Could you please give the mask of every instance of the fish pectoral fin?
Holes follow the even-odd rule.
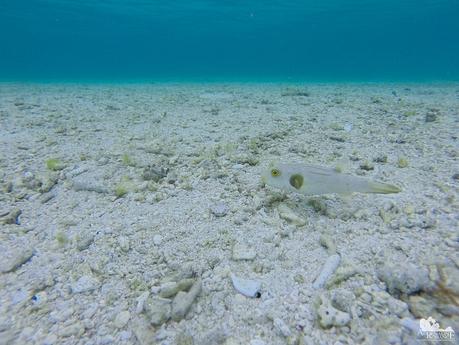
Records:
[[[302,175],[298,174],[294,174],[290,177],[289,181],[290,185],[296,189],[298,190],[302,187],[304,183],[304,179]]]

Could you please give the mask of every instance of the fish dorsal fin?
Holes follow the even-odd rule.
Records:
[[[324,167],[316,165],[309,164],[305,164],[303,167],[308,173],[316,175],[328,176],[336,174],[337,172],[336,170],[332,168]]]

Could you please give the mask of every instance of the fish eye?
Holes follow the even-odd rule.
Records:
[[[277,169],[273,169],[271,170],[271,174],[273,177],[277,177],[281,175],[280,171]]]

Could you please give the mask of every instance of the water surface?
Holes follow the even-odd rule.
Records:
[[[91,1],[87,0],[5,0],[0,2],[0,79],[7,80],[179,80],[304,80],[308,81],[413,80],[459,80],[459,2],[455,0],[412,0],[292,1],[195,0],[191,1],[120,0]]]

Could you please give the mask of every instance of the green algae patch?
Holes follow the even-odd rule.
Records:
[[[120,198],[131,192],[138,192],[139,190],[139,186],[127,176],[123,176],[125,177],[122,177],[119,183],[115,185],[114,189],[114,193],[117,198]]]
[[[114,191],[117,198],[120,198],[124,196],[128,193],[128,188],[122,183],[121,183],[116,186]]]
[[[56,240],[60,246],[65,246],[67,244],[68,240],[67,234],[62,230],[60,230],[56,233],[55,238]]]
[[[315,212],[316,212],[322,215],[328,215],[328,209],[326,203],[318,198],[312,198],[308,200],[307,204],[313,208]]]
[[[400,168],[404,168],[408,167],[409,164],[407,159],[403,157],[401,157],[398,159],[397,166]]]
[[[414,110],[408,110],[406,111],[402,114],[406,117],[411,117],[417,115],[417,112]]]
[[[56,158],[53,158],[46,160],[46,168],[52,171],[57,171],[61,170],[65,168],[65,164],[63,162]]]
[[[122,159],[122,163],[126,166],[136,167],[136,163],[132,157],[128,154],[123,154],[121,158]]]

